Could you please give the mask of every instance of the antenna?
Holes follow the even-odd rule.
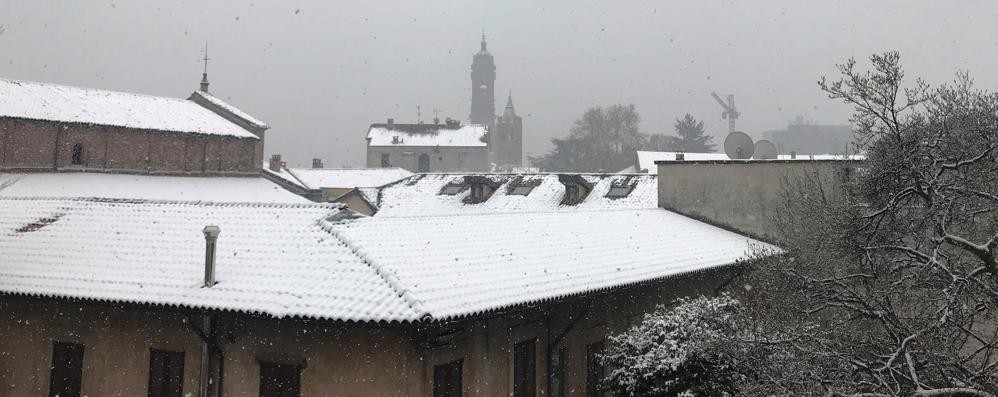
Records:
[[[421,109],[420,105],[417,105],[417,124],[422,124],[421,117]]]
[[[433,118],[434,124],[440,124],[439,121],[440,121],[438,115],[441,110],[435,108],[431,110],[434,114],[434,120]]]
[[[208,43],[206,40],[205,45],[204,54],[204,58],[200,59],[204,64],[204,69],[203,73],[206,75],[207,74],[207,70],[208,62],[210,59],[208,56]]]
[[[751,159],[754,153],[755,146],[754,146],[752,138],[744,132],[736,131],[729,134],[726,138],[723,145],[726,153],[729,159],[738,160],[744,160]]]
[[[767,140],[759,140],[754,145],[754,150],[753,159],[778,159],[777,150],[775,146],[771,141]]]

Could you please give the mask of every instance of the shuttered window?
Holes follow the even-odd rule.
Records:
[[[300,397],[300,378],[301,366],[290,364],[282,364],[267,362],[260,362],[260,397]]]
[[[148,397],[181,397],[183,393],[184,352],[171,351],[152,349],[150,352],[150,359],[148,393]]]
[[[50,371],[50,376],[49,397],[79,397],[81,393],[84,347],[82,344],[55,342],[53,345],[53,350],[52,361]]]
[[[433,397],[458,397],[462,395],[462,372],[463,360],[457,360],[444,364],[435,366],[433,380]]]
[[[513,371],[514,379],[514,397],[532,397],[536,395],[536,346],[535,339],[531,339],[514,345],[513,353],[514,357],[514,366]]]

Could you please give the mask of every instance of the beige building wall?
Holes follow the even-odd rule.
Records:
[[[797,184],[804,178],[821,182],[822,189],[814,189],[814,194],[842,194],[843,183],[850,178],[851,172],[862,164],[858,161],[836,160],[772,160],[768,161],[711,161],[665,162],[658,164],[658,205],[663,208],[766,239],[772,240],[776,233],[772,221],[783,204],[785,183]]]
[[[234,314],[219,315],[217,322],[224,344],[224,396],[259,396],[260,361],[302,365],[301,388],[302,396],[432,396],[434,366],[463,358],[462,381],[466,396],[509,395],[512,391],[513,344],[536,338],[536,375],[538,395],[547,395],[548,346],[560,335],[566,335],[556,347],[567,347],[565,392],[570,396],[583,396],[586,389],[586,346],[640,322],[642,315],[659,304],[674,302],[679,296],[711,294],[731,276],[730,269],[696,274],[626,289],[489,314],[473,319],[431,324],[361,324],[293,319],[277,320]],[[93,396],[146,395],[150,348],[185,351],[184,394],[196,395],[198,389],[201,342],[185,321],[186,315],[174,308],[151,309],[123,308],[47,300],[3,299],[0,304],[0,393],[4,397],[47,395],[53,340],[85,344],[82,393]]]
[[[382,154],[388,154],[390,159],[390,166],[403,168],[412,172],[419,172],[418,165],[418,159],[422,153],[429,157],[429,172],[485,172],[490,170],[490,155],[487,147],[406,147],[384,146],[368,146],[366,166],[370,168],[382,167],[381,159]]]

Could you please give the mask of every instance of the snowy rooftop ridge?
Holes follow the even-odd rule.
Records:
[[[0,198],[0,293],[200,308],[264,314],[276,318],[296,317],[371,322],[405,322],[445,320],[710,270],[734,264],[765,244],[662,209],[532,213],[507,213],[395,218],[359,217],[336,204],[214,203],[189,201],[25,198]],[[200,230],[207,225],[220,226],[216,267],[217,286],[202,288],[205,240]]]
[[[295,203],[308,203],[306,199],[285,189],[261,176],[229,177],[185,176],[167,176],[87,172],[30,173],[0,173],[0,197],[60,197],[69,198],[88,197],[114,199],[151,199],[201,201]]]
[[[196,95],[201,97],[215,105],[223,109],[244,120],[255,127],[266,129],[271,128],[266,123],[231,105],[219,98],[205,91],[198,90],[191,95]]]
[[[254,134],[190,100],[36,82],[7,79],[0,79],[0,118],[13,118],[113,126],[158,131],[189,133],[258,139]]]
[[[569,174],[547,173],[478,173],[466,174],[444,173],[429,173],[414,175],[378,189],[377,194],[365,192],[369,200],[379,208],[376,217],[399,217],[464,214],[595,211],[622,209],[652,209],[658,207],[657,177],[649,174],[611,174],[589,173]],[[482,177],[491,180],[497,187],[489,198],[480,203],[467,203],[470,189],[465,189],[451,195],[443,193],[446,186],[465,186],[466,177]],[[560,175],[576,177],[591,186],[591,192],[578,204],[563,204],[566,192],[565,184],[560,180]],[[613,197],[610,193],[614,187],[632,187],[623,197]]]
[[[476,124],[466,125],[426,124],[379,124],[370,125],[367,137],[370,146],[424,147],[428,146],[453,147],[486,147],[487,130],[485,126]]]
[[[362,188],[379,187],[405,178],[414,174],[410,171],[400,168],[393,167],[391,168],[290,168],[284,170],[310,189],[337,188]]]

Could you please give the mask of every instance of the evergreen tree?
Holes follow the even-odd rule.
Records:
[[[531,164],[546,171],[593,172],[616,172],[633,164],[636,151],[644,147],[647,137],[639,129],[640,117],[633,104],[628,105],[615,105],[607,107],[595,107],[587,109],[580,119],[576,120],[567,138],[552,138],[554,148],[544,155],[529,157]]]
[[[687,112],[682,119],[676,119],[675,130],[678,137],[678,150],[686,152],[711,153],[715,151],[715,145],[712,141],[712,136],[706,135],[703,122],[697,120]]]

